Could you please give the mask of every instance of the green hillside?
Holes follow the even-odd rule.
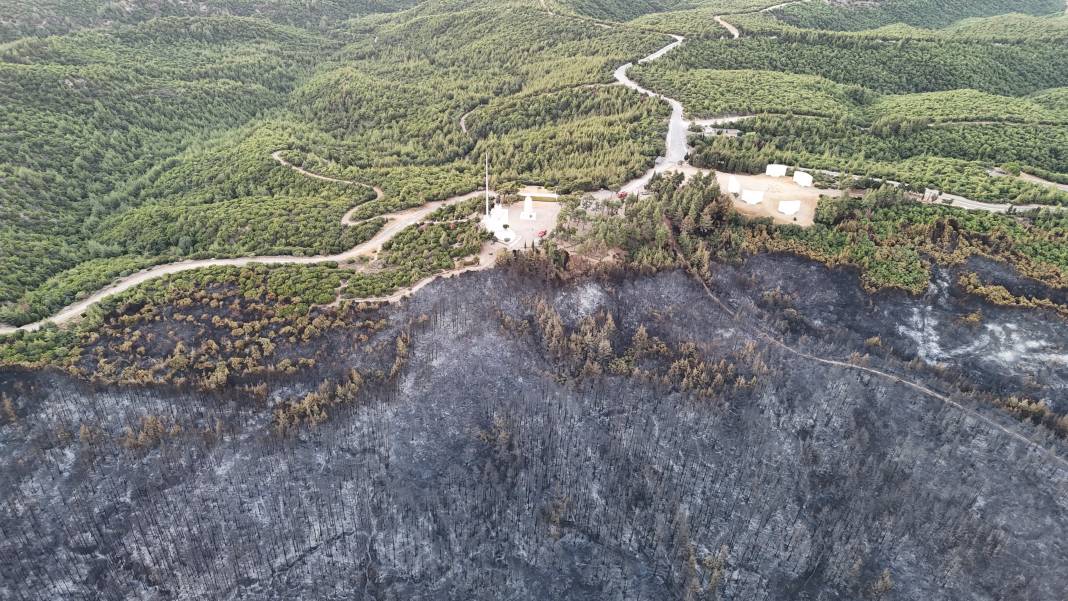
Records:
[[[24,323],[42,316],[136,267],[177,258],[255,254],[321,254],[341,251],[373,233],[372,227],[342,227],[340,216],[373,196],[366,188],[327,183],[296,174],[270,159],[276,149],[316,172],[382,186],[387,199],[366,205],[355,217],[363,218],[472,190],[480,184],[478,161],[490,153],[499,177],[576,189],[615,185],[647,168],[658,153],[666,112],[661,104],[624,90],[580,89],[584,85],[611,81],[611,70],[664,44],[659,34],[599,28],[569,18],[555,17],[528,3],[428,2],[408,12],[344,21],[336,14],[325,27],[296,28],[260,18],[226,16],[170,17],[41,39],[21,39],[0,49],[0,76],[13,85],[3,87],[5,129],[17,133],[4,139],[0,170],[12,183],[0,195],[0,322]],[[523,110],[522,97],[547,98],[539,122],[464,133],[458,123],[464,113],[481,111],[507,122],[510,112]]]
[[[279,24],[310,28],[333,28],[345,19],[383,12],[391,12],[408,8],[416,4],[418,0],[319,0],[315,2],[306,2],[299,0],[0,0],[0,33],[0,43],[22,37],[61,34],[88,28],[106,27],[121,24],[135,24],[159,17],[247,16],[264,18]]]
[[[872,29],[895,23],[924,27],[943,27],[969,17],[980,17],[1011,13],[1023,13],[1033,15],[1046,15],[1064,12],[1065,6],[1060,0],[885,0],[875,3],[840,3],[836,5],[822,2],[797,3],[772,11],[773,15],[788,24],[814,29],[835,30],[853,30]]]

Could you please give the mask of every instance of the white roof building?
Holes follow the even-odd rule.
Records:
[[[813,176],[809,173],[798,170],[794,172],[793,177],[794,182],[801,187],[807,187],[805,188],[813,187]]]
[[[800,210],[802,201],[794,200],[792,201],[780,201],[778,207],[778,211],[783,214],[789,216],[796,215]]]
[[[768,164],[766,170],[766,175],[774,177],[785,177],[788,169],[786,165],[776,164]]]
[[[764,199],[765,193],[764,191],[750,190],[747,189],[742,191],[741,198],[746,204],[753,205],[761,203]]]

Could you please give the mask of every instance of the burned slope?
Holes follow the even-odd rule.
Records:
[[[1064,292],[1018,276],[1006,265],[977,257],[958,267],[934,266],[928,291],[917,298],[895,290],[869,295],[855,285],[856,275],[849,269],[829,270],[816,263],[788,255],[760,255],[750,258],[742,268],[721,267],[714,275],[726,298],[740,310],[771,325],[778,335],[809,351],[821,353],[828,344],[910,364],[906,370],[947,381],[951,387],[1003,397],[1011,395],[1040,400],[1062,415],[1068,411],[1064,401],[1068,392],[1068,319],[1055,311],[996,306],[967,292],[960,284],[961,275],[977,271],[986,279],[1024,297],[1051,299],[1055,303],[1064,304]]]
[[[554,288],[504,269],[437,282],[388,313],[371,342],[408,336],[395,357],[371,360],[345,344],[308,379],[298,373],[266,400],[251,402],[239,393],[151,387],[94,388],[54,372],[0,374],[0,391],[13,400],[0,440],[6,460],[0,473],[0,598],[186,599],[697,598],[777,599],[1058,598],[1065,588],[1068,472],[1057,437],[960,391],[954,374],[908,363],[921,347],[904,333],[893,339],[893,351],[864,342],[899,330],[893,320],[931,302],[887,294],[867,303],[852,276],[801,261],[761,257],[717,273],[712,292],[737,314],[714,302],[700,284],[681,273],[584,281]],[[346,365],[388,372],[349,403],[332,405],[323,418],[279,430],[271,413],[288,398],[313,392],[320,378],[342,378]],[[810,352],[843,360],[860,351],[872,367],[909,375],[959,400],[970,412],[873,373],[806,360],[758,334],[770,327]],[[1018,386],[1014,375],[985,368],[983,353],[955,357],[957,369],[988,372],[981,387]],[[964,315],[974,310],[951,293],[940,311]],[[1063,336],[1061,322],[1031,313],[1051,331]],[[135,444],[117,444],[132,424]],[[172,416],[146,426],[145,416]]]

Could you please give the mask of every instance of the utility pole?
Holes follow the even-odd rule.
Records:
[[[485,158],[485,215],[488,217],[490,213],[490,194],[489,175],[489,171],[488,152]]]

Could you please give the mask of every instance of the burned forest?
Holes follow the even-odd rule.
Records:
[[[926,296],[863,292],[857,273],[782,255],[756,255],[739,264],[719,266],[706,287],[682,270],[643,275],[616,271],[558,281],[542,280],[525,263],[440,280],[397,305],[313,308],[303,319],[323,325],[307,335],[287,330],[272,347],[271,369],[229,369],[227,387],[195,374],[197,355],[156,370],[191,331],[228,345],[240,323],[199,331],[225,319],[226,301],[196,322],[197,306],[165,307],[144,323],[159,335],[157,358],[97,338],[72,368],[0,371],[2,469],[0,473],[0,598],[21,600],[60,599],[1057,599],[1068,587],[1066,576],[1068,457],[1056,419],[1047,419],[1068,384],[1068,370],[1049,356],[1068,342],[1058,314],[997,306],[965,293],[951,269],[937,271]],[[981,271],[987,279],[1010,277],[995,264],[973,262],[956,270]],[[108,378],[85,378],[88,362],[123,365]],[[129,367],[149,373],[139,382],[116,377]]]

